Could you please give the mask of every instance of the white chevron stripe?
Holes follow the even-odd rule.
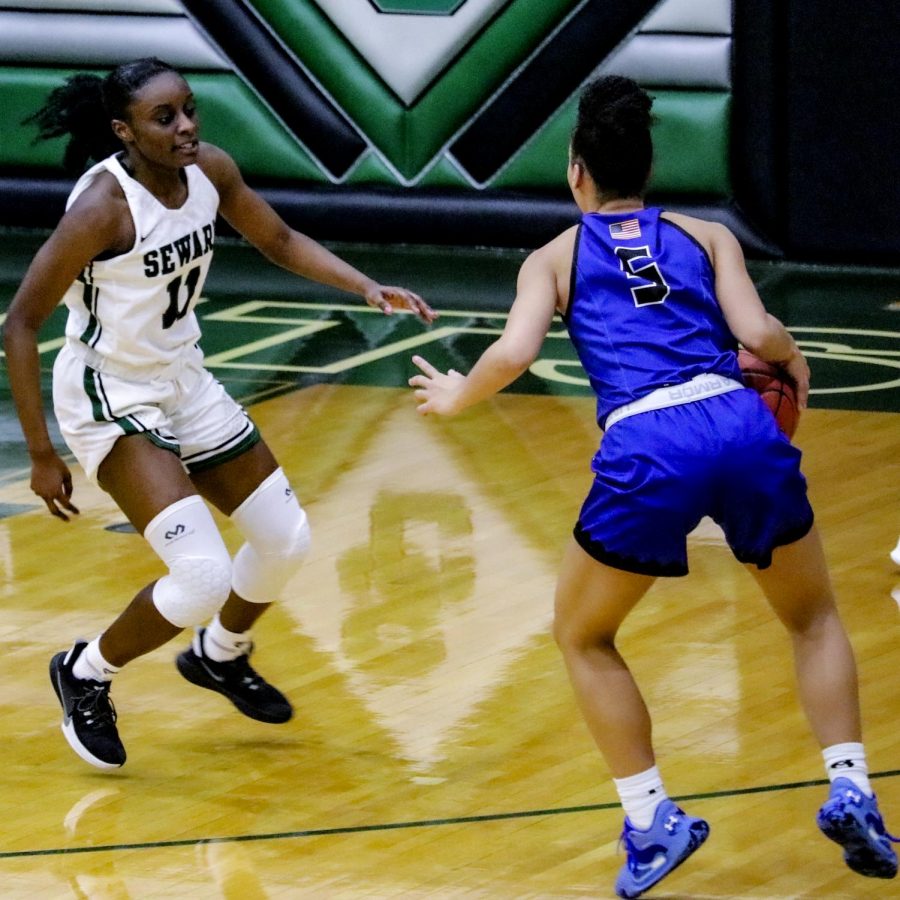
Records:
[[[468,0],[453,16],[432,16],[379,13],[368,0],[315,0],[321,9],[398,97],[405,103],[411,104],[499,8],[505,5],[506,0]]]
[[[662,0],[641,27],[640,31],[728,35],[732,34],[732,0]]]
[[[731,38],[710,35],[656,34],[642,32],[632,37],[603,62],[598,71],[628,76],[643,84],[678,89],[704,89],[727,90],[731,88]]]
[[[183,15],[183,10],[178,0],[13,0],[5,6],[26,9],[39,9],[43,11],[58,10],[69,10],[75,12],[98,12],[102,13],[119,12],[133,14],[143,13],[173,15]]]

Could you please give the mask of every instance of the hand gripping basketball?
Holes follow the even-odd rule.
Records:
[[[797,399],[796,387],[792,378],[783,368],[760,359],[745,349],[741,349],[738,354],[738,362],[741,369],[745,385],[755,390],[775,417],[779,426],[788,438],[792,438],[799,423],[800,411]]]

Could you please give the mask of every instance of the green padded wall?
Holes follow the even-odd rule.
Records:
[[[250,173],[268,178],[289,179],[315,179],[321,177],[318,166],[238,78],[230,74],[188,73],[187,77],[197,97],[203,137],[228,149],[240,166]],[[20,123],[42,105],[49,92],[73,72],[65,70],[0,68],[0,96],[10,121]],[[0,147],[0,166],[60,168],[65,143],[63,139],[34,142],[37,131],[33,125],[7,129]]]

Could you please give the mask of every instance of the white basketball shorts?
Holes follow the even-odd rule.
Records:
[[[200,354],[152,377],[123,377],[123,371],[117,369],[115,374],[91,368],[68,343],[57,356],[53,370],[53,405],[62,436],[90,480],[96,482],[98,467],[121,436],[141,433],[156,444],[177,454],[188,472],[202,471],[240,455],[260,440],[259,432],[245,411],[203,365]]]

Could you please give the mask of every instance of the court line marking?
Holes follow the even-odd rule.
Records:
[[[127,850],[145,850],[211,844],[237,843],[317,837],[487,822],[620,809],[620,804],[616,801],[607,803],[509,812],[363,825],[217,837],[184,839],[65,848],[0,852],[0,859],[6,859],[105,852]],[[724,798],[829,785],[828,779],[811,780],[763,786],[679,795],[671,798],[674,802]],[[900,769],[868,774],[870,779],[900,776]]]

